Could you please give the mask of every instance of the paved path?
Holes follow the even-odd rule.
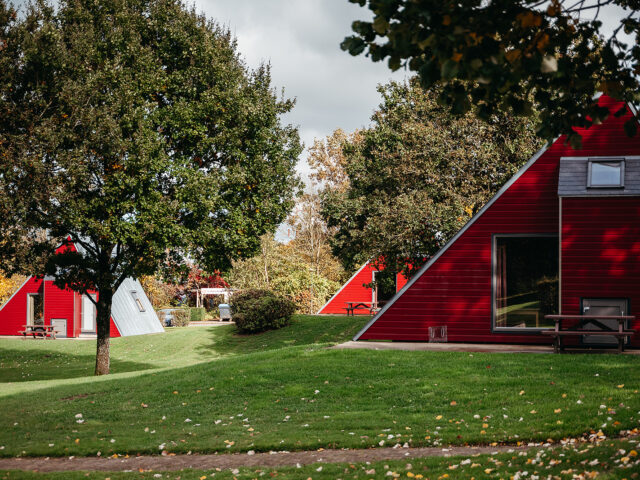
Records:
[[[0,469],[35,470],[42,472],[87,470],[88,471],[124,471],[141,469],[159,471],[172,471],[191,468],[195,469],[208,470],[217,468],[224,469],[261,466],[266,467],[275,467],[303,465],[317,463],[348,463],[428,457],[442,457],[506,452],[526,449],[531,447],[497,446],[477,446],[475,447],[460,447],[438,448],[434,447],[412,448],[378,448],[355,450],[331,450],[288,452],[225,454],[212,454],[161,456],[141,456],[110,458],[112,457],[16,458],[0,458]]]
[[[553,353],[553,347],[546,345],[525,345],[501,344],[446,343],[410,342],[386,342],[364,341],[350,341],[331,347],[338,349],[361,349],[384,350],[431,351],[445,351],[495,353],[540,353],[549,354]],[[570,347],[565,353],[601,353],[618,354],[617,350],[596,348],[590,349],[578,348]],[[626,350],[622,354],[636,355],[640,355],[640,349]]]

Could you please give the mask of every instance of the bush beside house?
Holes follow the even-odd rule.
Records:
[[[177,309],[172,312],[173,319],[172,317],[172,326],[177,327],[184,327],[188,326],[190,322],[191,314],[189,310],[183,309]]]
[[[190,321],[202,321],[205,319],[206,313],[207,313],[205,308],[203,307],[193,307],[191,308],[190,309]]]
[[[268,330],[277,329],[281,328],[290,324],[292,315],[296,310],[296,304],[288,299],[279,296],[270,291],[257,289],[252,289],[234,295],[232,307],[233,319],[238,330],[243,333],[256,333]]]

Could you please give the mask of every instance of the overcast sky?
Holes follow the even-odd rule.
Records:
[[[299,126],[301,137],[307,148],[311,146],[314,139],[327,137],[338,127],[348,132],[369,124],[369,118],[381,100],[375,86],[393,79],[401,81],[408,75],[402,70],[393,74],[384,63],[375,63],[363,56],[353,57],[340,49],[339,44],[351,31],[350,27],[353,20],[370,18],[369,10],[344,0],[194,0],[197,9],[229,28],[237,38],[239,51],[249,66],[255,68],[262,62],[271,63],[273,84],[279,91],[283,88],[287,97],[296,99],[297,103],[293,111],[284,118],[285,122]],[[624,13],[619,7],[607,7],[599,13],[606,33],[616,27]],[[308,173],[305,150],[298,168],[303,177]],[[22,5],[26,0],[13,0]]]
[[[405,72],[392,73],[384,63],[374,63],[363,56],[353,57],[340,49],[339,44],[350,31],[353,20],[366,18],[368,11],[345,0],[196,0],[195,5],[210,17],[229,27],[237,38],[239,51],[252,68],[264,61],[271,63],[274,87],[285,89],[285,96],[298,100],[295,109],[283,120],[298,126],[305,147],[310,147],[314,139],[326,137],[338,127],[348,131],[367,125],[373,111],[380,101],[376,86],[393,78],[399,80],[405,79]],[[306,151],[298,168],[301,173],[306,174]]]

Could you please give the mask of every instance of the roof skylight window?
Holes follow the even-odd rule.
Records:
[[[613,188],[620,187],[624,187],[624,161],[620,159],[605,161],[600,161],[590,160],[588,167],[588,187]]]

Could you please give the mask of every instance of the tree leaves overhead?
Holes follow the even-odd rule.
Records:
[[[343,163],[348,180],[347,187],[325,189],[323,196],[323,214],[330,227],[337,230],[332,243],[334,252],[350,271],[368,260],[382,260],[389,269],[411,275],[446,243],[492,196],[542,144],[532,131],[531,120],[503,115],[492,115],[487,122],[478,120],[472,112],[459,116],[452,116],[448,108],[437,103],[438,92],[425,92],[416,78],[408,84],[391,83],[379,89],[384,100],[372,118],[374,124],[342,144]]]
[[[485,120],[498,110],[530,116],[534,103],[540,113],[538,134],[547,140],[561,134],[569,134],[568,139],[575,148],[580,145],[580,137],[571,127],[587,127],[604,119],[608,113],[598,107],[593,97],[599,92],[630,102],[640,101],[638,74],[640,70],[640,3],[635,0],[601,0],[571,1],[507,0],[444,2],[440,0],[349,0],[371,10],[374,16],[372,21],[355,21],[352,26],[354,34],[344,39],[340,47],[353,55],[365,54],[375,61],[386,60],[392,71],[404,67],[417,74],[423,87],[428,89],[440,85],[439,102],[448,106],[454,114],[465,114],[475,105],[474,113]],[[599,18],[602,9],[613,6],[624,7],[624,14],[614,32],[604,34]],[[625,129],[629,135],[634,133],[637,119],[631,119]],[[617,38],[623,32],[633,37],[630,46]]]

